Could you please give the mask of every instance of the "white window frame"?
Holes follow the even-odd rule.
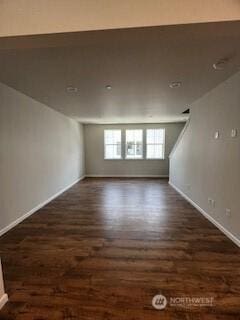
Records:
[[[120,129],[104,129],[104,160],[121,160],[123,159],[122,154],[122,130]],[[120,143],[120,157],[118,158],[107,158],[106,155],[106,145],[118,145],[116,144],[106,144],[105,141],[105,132],[107,131],[120,131],[121,140]]]
[[[165,160],[165,151],[166,137],[165,130],[166,132],[165,128],[148,128],[146,129],[146,133],[145,150],[145,154],[146,160]],[[164,143],[147,143],[147,131],[150,130],[162,130],[163,132],[163,137],[164,135],[163,142]],[[147,157],[147,151],[148,145],[162,145],[163,147],[163,156],[161,157],[155,157],[153,158]]]
[[[141,128],[134,129],[134,128],[132,129],[125,129],[125,160],[143,160],[144,158],[144,130]],[[141,130],[142,132],[142,153],[141,157],[136,157],[138,158],[132,157],[128,157],[127,152],[127,131],[135,131],[137,130]]]

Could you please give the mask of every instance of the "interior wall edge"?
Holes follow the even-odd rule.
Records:
[[[124,176],[129,177],[149,177],[160,176],[169,177],[169,155],[185,123],[183,122],[178,123],[154,123],[148,124],[144,123],[132,124],[106,124],[108,125],[92,124],[84,125],[85,153],[86,175],[90,176],[113,176],[120,177]],[[165,129],[165,143],[164,150],[165,152],[164,159],[147,159],[146,156],[147,149],[146,144],[146,135],[147,129]],[[109,129],[117,129],[122,131],[121,151],[122,159],[116,160],[104,159],[104,131]],[[139,129],[143,130],[143,159],[126,159],[125,155],[126,151],[126,141],[125,137],[127,129]]]
[[[2,271],[1,258],[0,261],[0,311],[1,309],[1,308],[5,305],[8,300],[8,295],[5,293],[3,279]]]
[[[2,309],[4,305],[8,302],[8,295],[5,293],[0,299],[0,311]]]
[[[201,207],[212,219],[209,218],[212,222],[215,221],[231,234],[239,240],[240,238],[240,218],[239,214],[240,202],[239,194],[240,182],[239,154],[240,148],[240,130],[239,126],[240,112],[239,106],[240,96],[239,86],[240,82],[240,72],[238,72],[223,82],[191,105],[191,121],[183,137],[172,155],[170,159],[170,181],[193,201]]]
[[[191,118],[190,115],[184,126],[177,139],[176,142],[173,147],[169,155],[169,157],[170,159],[173,155],[178,146],[178,145],[183,138],[186,131],[190,123]]]
[[[1,109],[0,107],[0,156],[1,160],[0,173],[1,181],[5,181],[0,187],[0,206],[1,210],[0,229],[1,234],[25,218],[26,213],[30,212],[49,199],[50,199],[76,181],[85,174],[84,149],[84,135],[83,126],[78,122],[61,113],[57,112],[46,105],[0,82]],[[21,212],[24,217],[21,217]]]
[[[175,186],[173,182],[169,181],[169,185],[174,189],[186,200],[194,207],[206,218],[213,224],[223,233],[233,242],[239,247],[240,247],[240,239],[239,239],[235,236],[228,230],[224,227],[209,214],[204,210],[190,198],[181,190],[176,186]]]
[[[77,183],[85,178],[85,175],[83,175],[72,183],[66,187],[65,187],[55,194],[43,202],[39,204],[26,213],[22,215],[17,219],[12,222],[8,225],[2,229],[0,231],[0,237],[6,233],[24,220],[43,207],[59,196],[70,188]]]

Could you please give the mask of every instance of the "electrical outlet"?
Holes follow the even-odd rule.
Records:
[[[215,208],[215,200],[211,198],[208,198],[208,202],[211,207],[214,208]]]
[[[231,209],[227,208],[226,207],[225,213],[227,217],[231,217]]]

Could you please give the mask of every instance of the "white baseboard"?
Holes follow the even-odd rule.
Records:
[[[85,175],[76,180],[72,183],[66,187],[62,189],[58,192],[49,198],[45,201],[41,203],[32,209],[28,212],[24,214],[20,217],[1,230],[0,231],[0,236],[1,236],[7,232],[21,222],[47,204],[67,190],[73,186],[73,185],[82,180],[85,178]]]
[[[3,294],[3,295],[0,299],[0,311],[2,307],[7,303],[8,299],[8,295],[7,294]]]
[[[212,223],[221,231],[231,240],[238,246],[240,247],[240,239],[239,239],[236,237],[229,231],[218,222],[210,215],[206,212],[198,205],[192,200],[184,193],[170,181],[169,180],[169,184],[184,198],[192,205],[202,214]]]
[[[130,174],[126,175],[101,175],[87,174],[86,177],[99,178],[169,178],[169,176],[167,175],[128,175]]]

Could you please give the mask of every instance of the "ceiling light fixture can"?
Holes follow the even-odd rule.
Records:
[[[174,82],[170,83],[169,87],[173,89],[181,87],[182,83],[179,81]]]
[[[224,59],[221,59],[215,63],[213,64],[213,68],[216,70],[223,70],[228,62],[229,60],[226,58],[222,58]]]
[[[108,90],[111,90],[112,88],[112,86],[111,85],[107,85],[104,87]]]
[[[71,93],[75,93],[79,90],[78,89],[77,87],[69,86],[67,88],[67,92]]]

